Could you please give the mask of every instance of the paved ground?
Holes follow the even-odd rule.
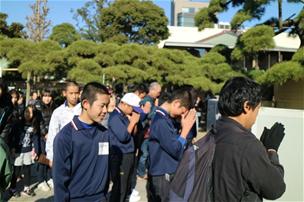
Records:
[[[45,192],[38,189],[35,189],[36,196],[34,197],[30,197],[22,196],[18,198],[15,198],[13,197],[8,200],[10,202],[33,202],[52,202],[53,200],[53,191],[49,191]],[[146,191],[146,180],[141,179],[137,179],[136,191],[137,190],[140,194],[140,198],[141,196],[140,202],[147,202]],[[200,139],[205,133],[206,132],[199,132],[197,139]],[[31,186],[35,187],[35,183]]]
[[[53,200],[53,191],[51,191],[45,192],[38,189],[35,189],[36,196],[32,197],[20,196],[22,197],[16,198],[13,197],[8,200],[10,202],[52,202]],[[136,190],[140,193],[140,198],[141,196],[140,202],[147,202],[146,195],[146,191],[145,187],[146,183],[146,180],[140,179],[138,179],[137,182]]]

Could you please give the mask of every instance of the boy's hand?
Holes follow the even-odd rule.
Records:
[[[138,122],[140,118],[140,114],[136,113],[137,112],[132,112],[132,116],[131,114],[129,121],[130,119],[130,123],[138,123]]]
[[[196,120],[196,111],[194,108],[192,109],[187,113],[183,115],[182,114],[181,123],[182,129],[181,136],[184,138],[186,138],[188,134]]]

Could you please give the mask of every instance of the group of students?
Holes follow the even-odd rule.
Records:
[[[115,104],[111,104],[112,96],[107,87],[97,82],[92,82],[85,85],[80,93],[80,89],[76,82],[69,82],[65,88],[66,102],[59,107],[55,109],[50,120],[46,142],[46,153],[49,164],[52,168],[54,188],[54,201],[107,201],[116,202],[131,201],[132,191],[136,183],[136,174],[147,179],[147,200],[152,202],[163,201],[170,201],[170,185],[185,151],[195,135],[192,128],[195,128],[196,112],[194,107],[196,99],[195,91],[189,86],[181,87],[170,93],[161,93],[161,87],[157,82],[150,83],[148,94],[136,89],[126,94]],[[222,116],[216,123],[216,147],[213,163],[213,201],[260,201],[264,198],[275,199],[281,196],[285,190],[285,184],[283,179],[284,171],[278,160],[277,150],[283,138],[272,143],[275,135],[267,135],[267,147],[264,141],[258,141],[250,131],[258,113],[261,101],[260,86],[250,79],[242,77],[236,77],[227,81],[220,93],[219,110]],[[110,189],[110,180],[112,184]]]
[[[47,156],[52,163],[55,197],[55,201],[104,201],[108,200],[114,202],[131,200],[132,188],[135,188],[137,167],[141,174],[145,172],[148,164],[148,181],[156,179],[160,176],[175,170],[187,142],[187,136],[195,121],[195,112],[194,108],[195,97],[191,95],[188,88],[183,88],[176,90],[160,103],[156,103],[161,91],[161,85],[155,82],[151,83],[147,92],[135,89],[122,97],[107,118],[107,128],[98,123],[103,122],[107,115],[111,96],[106,87],[98,83],[87,83],[82,90],[80,98],[81,111],[79,116],[74,116],[68,124],[57,124],[58,128],[53,126],[53,116],[57,123],[65,116],[64,121],[68,120],[77,110],[77,105],[70,109],[67,104],[56,109],[53,113],[50,123],[47,145]],[[159,139],[174,156],[173,158],[169,156],[156,144]],[[107,193],[110,179],[112,181],[111,194]],[[158,192],[150,192],[152,199],[157,196]],[[48,143],[54,137],[53,146],[48,147]],[[51,132],[52,128],[57,129],[55,133]],[[137,155],[140,149],[143,155]],[[148,154],[147,153],[146,145],[149,147]],[[157,183],[152,184],[157,188]],[[147,145],[141,143],[147,141]],[[173,150],[171,144],[175,144]],[[144,177],[145,173],[139,176]]]
[[[34,94],[28,105],[25,105],[25,100],[22,92],[17,91],[15,89],[8,91],[6,85],[1,81],[0,89],[1,107],[1,140],[6,144],[8,153],[6,153],[9,159],[7,166],[7,171],[10,171],[11,175],[9,182],[10,182],[9,192],[11,196],[18,197],[22,194],[28,196],[34,196],[35,194],[31,187],[32,165],[35,164],[35,170],[39,189],[46,191],[51,189],[52,185],[51,181],[47,182],[51,177],[49,166],[45,159],[46,154],[45,149],[46,140],[48,132],[48,128],[53,109],[51,92],[47,90],[43,91],[42,94],[41,99],[37,99]],[[24,187],[21,193],[17,190],[17,182],[21,181],[22,179]]]

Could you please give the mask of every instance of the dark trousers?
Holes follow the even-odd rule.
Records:
[[[135,190],[137,179],[137,168],[139,157],[137,156],[135,156],[134,164],[132,173],[131,178],[131,192],[134,188]]]
[[[127,196],[131,194],[131,186],[132,172],[134,168],[134,160],[135,156],[134,153],[129,153],[125,154],[112,154],[111,157],[110,161],[111,171],[111,177],[113,184],[111,193],[110,198],[110,202],[123,202],[126,200]]]
[[[16,188],[17,178],[21,176],[22,172],[24,174],[24,178],[23,180],[24,186],[25,186],[29,187],[31,184],[31,165],[25,165],[21,166],[14,166],[14,170],[11,182],[10,188],[14,189]]]
[[[168,175],[167,177],[164,175],[160,176],[148,176],[147,191],[148,202],[167,202],[169,201],[170,183],[172,181],[173,177],[173,175]]]
[[[12,189],[16,189],[17,178],[21,176],[22,172],[21,174],[22,170],[22,166],[14,166],[14,167],[11,183],[10,188]]]
[[[22,169],[23,169],[24,179],[24,186],[25,186],[29,187],[31,184],[31,165],[24,165]]]
[[[46,183],[51,177],[51,172],[49,166],[39,163],[37,163],[37,169],[36,167],[38,174],[37,172],[38,176],[38,182],[40,183],[45,181]]]

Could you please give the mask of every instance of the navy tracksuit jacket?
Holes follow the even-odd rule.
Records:
[[[179,162],[180,161],[186,145],[187,140],[179,136],[178,130],[175,126],[173,120],[165,110],[161,108],[158,108],[152,121],[151,126],[150,137],[148,145],[149,151],[149,174],[153,176],[158,176],[167,174],[171,174],[175,173]]]
[[[78,116],[75,116],[72,121],[63,128],[56,136],[54,142],[53,180],[54,180],[54,202],[67,201],[81,202],[88,201],[93,202],[104,201],[108,190],[109,168],[109,137],[108,133],[104,127],[96,124],[89,125],[84,123],[79,120]]]

